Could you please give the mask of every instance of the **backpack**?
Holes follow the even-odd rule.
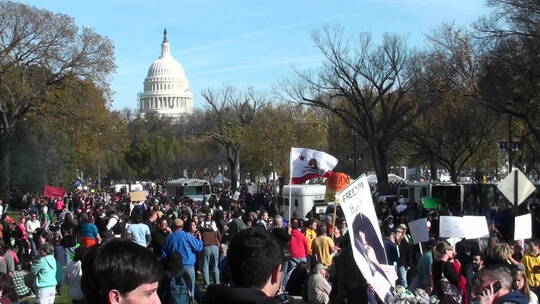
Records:
[[[165,303],[169,304],[190,304],[194,301],[191,292],[192,288],[192,284],[191,279],[188,273],[184,272],[182,273],[171,277],[169,281],[170,293],[170,297],[168,302]]]

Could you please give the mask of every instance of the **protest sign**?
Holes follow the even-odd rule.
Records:
[[[429,234],[427,220],[426,218],[422,218],[408,223],[409,228],[413,241],[414,244],[425,242],[429,240]]]
[[[455,216],[440,216],[439,221],[439,237],[448,238],[465,238],[465,233],[463,225],[463,218]]]
[[[440,204],[440,200],[439,198],[429,197],[425,197],[421,199],[424,207],[426,209],[436,209],[438,208]]]
[[[465,238],[468,239],[485,238],[489,238],[489,231],[486,218],[485,216],[463,216],[463,224],[464,228],[463,229],[465,233]]]
[[[54,198],[61,199],[63,198],[65,193],[65,189],[63,188],[46,185],[45,187],[44,185],[44,197],[49,198]]]
[[[341,206],[347,221],[351,235],[350,239],[355,261],[365,279],[373,288],[383,302],[392,296],[391,290],[394,280],[388,279],[395,276],[388,275],[387,272],[395,272],[392,267],[384,267],[387,263],[382,237],[379,226],[372,199],[369,185],[366,176],[362,175],[351,184],[336,195],[336,200]]]
[[[515,217],[514,239],[515,240],[523,240],[528,239],[532,237],[532,222],[531,213]]]
[[[130,193],[130,197],[131,201],[144,201],[145,199],[145,192],[143,191],[135,191]]]

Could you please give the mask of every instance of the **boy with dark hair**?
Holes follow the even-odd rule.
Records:
[[[255,303],[259,304],[272,303],[280,303],[275,297],[278,293],[283,275],[282,270],[283,253],[279,245],[272,235],[261,227],[253,227],[240,231],[231,241],[227,254],[227,261],[234,287],[230,288],[222,286],[210,286],[202,301],[203,304],[232,303]]]
[[[159,281],[162,276],[161,264],[152,251],[128,240],[122,239],[116,239],[108,242],[101,246],[94,247],[83,257],[81,286],[87,303],[129,304],[155,304],[160,302],[157,292]]]

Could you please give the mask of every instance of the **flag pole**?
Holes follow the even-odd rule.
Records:
[[[335,227],[337,212],[338,203],[338,199],[334,199],[335,203],[333,215],[332,224],[332,229],[331,236],[333,242],[335,235]]]
[[[289,228],[291,224],[292,212],[292,172],[293,168],[292,161],[292,150],[291,148],[290,157],[290,167],[289,174],[290,172],[289,187],[289,208],[288,212],[289,218]]]

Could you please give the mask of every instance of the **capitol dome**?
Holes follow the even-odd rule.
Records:
[[[148,70],[147,76],[144,82],[144,92],[139,94],[139,106],[142,114],[152,111],[155,111],[162,115],[177,119],[187,114],[191,114],[193,110],[193,95],[189,88],[189,83],[183,68],[179,62],[170,55],[170,46],[167,37],[167,32],[165,29],[163,41],[161,45],[161,56],[156,60],[152,64]]]

